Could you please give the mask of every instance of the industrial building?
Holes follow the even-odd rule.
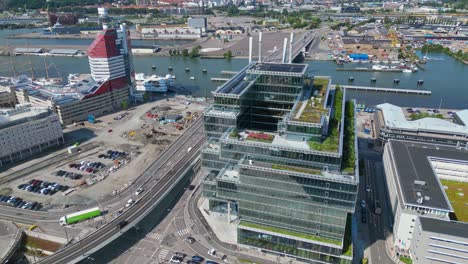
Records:
[[[143,36],[147,37],[151,37],[171,39],[197,39],[202,37],[202,28],[195,28],[189,27],[184,24],[176,25],[178,24],[171,24],[169,25],[153,25],[137,26],[137,31],[139,31]]]
[[[374,119],[377,132],[380,140],[386,141],[390,139],[396,139],[434,143],[448,145],[463,146],[467,146],[468,142],[468,126],[466,126],[468,119],[467,110],[461,111],[454,114],[454,118],[455,122],[452,122],[437,118],[428,117],[410,121],[408,120],[400,107],[387,103],[377,105]]]
[[[62,128],[57,115],[47,108],[33,107],[29,104],[24,105],[18,105],[13,109],[0,111],[0,166],[16,162],[46,150],[52,147],[60,146],[64,143]]]
[[[133,81],[135,76],[129,31],[123,23],[119,29],[105,27],[88,48],[88,57],[91,73],[90,75],[83,75],[70,81],[66,86],[39,86],[34,84],[27,80],[10,85],[10,89],[14,92],[18,103],[30,103],[36,106],[48,107],[58,114],[60,122],[65,125],[80,121],[87,120],[90,115],[95,117],[111,113],[127,105],[129,100],[129,96],[135,96]]]
[[[393,234],[395,251],[400,255],[411,257],[414,263],[464,263],[463,259],[467,259],[466,250],[463,254],[463,248],[467,249],[468,233],[460,230],[468,230],[467,224],[462,222],[467,220],[464,215],[466,200],[463,194],[450,197],[449,192],[459,192],[458,187],[468,183],[468,148],[463,148],[425,143],[418,143],[391,139],[385,146],[383,158],[386,179],[393,220]],[[454,255],[462,256],[456,261]]]
[[[215,103],[205,111],[204,120],[207,141],[202,152],[202,165],[210,171],[203,181],[203,194],[209,201],[210,210],[227,212],[229,221],[232,216],[236,217],[237,245],[269,253],[292,258],[311,263],[351,263],[353,258],[351,231],[351,219],[354,212],[359,179],[354,122],[354,102],[345,102],[345,91],[330,89],[331,78],[323,80],[327,85],[316,86],[313,78],[308,75],[308,64],[284,64],[253,62],[213,92]],[[352,115],[345,119],[345,110]],[[349,129],[344,133],[345,122]]]
[[[201,29],[203,33],[205,33],[207,28],[207,18],[205,17],[189,17],[188,20],[188,26],[191,28],[199,28]]]

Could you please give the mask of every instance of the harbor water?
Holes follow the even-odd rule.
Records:
[[[431,91],[432,96],[412,95],[393,93],[382,93],[370,91],[348,91],[348,97],[357,99],[358,102],[373,105],[385,102],[394,103],[402,106],[451,108],[455,109],[468,108],[468,66],[442,53],[429,53],[429,60],[427,64],[423,65],[424,69],[414,73],[386,72],[358,72],[336,71],[337,65],[332,61],[304,61],[309,65],[309,74],[316,76],[320,75],[331,76],[334,84],[362,86],[370,86],[405,89],[421,89]],[[174,57],[146,56],[135,56],[134,60],[136,72],[163,75],[169,73],[176,76],[176,84],[181,85],[192,92],[194,96],[211,96],[211,91],[223,83],[210,81],[211,77],[229,77],[220,75],[222,70],[233,71],[239,70],[247,64],[247,59],[209,59]],[[69,73],[89,73],[89,67],[87,58],[57,57],[47,57],[50,77],[61,76],[65,81]],[[31,76],[28,56],[11,57],[5,56],[0,56],[0,76],[13,76],[13,71],[11,65],[14,64],[17,72]],[[93,40],[79,39],[28,39],[28,44],[49,47],[55,45],[88,45]],[[23,39],[6,39],[10,35],[31,32],[32,29],[0,30],[0,45],[8,45],[23,44],[27,41]],[[44,58],[40,56],[30,56],[37,77],[45,76]],[[156,41],[157,45],[169,45],[180,44],[180,41]],[[344,67],[372,67],[372,64],[364,64],[354,63]],[[134,45],[153,44],[148,40],[133,40]],[[417,85],[417,80],[424,80],[423,85]],[[351,76],[355,78],[353,82],[347,81]],[[394,79],[399,79],[400,83],[394,83]],[[371,78],[375,78],[376,82],[371,82]],[[208,70],[205,74],[202,69]],[[157,69],[152,69],[153,64]],[[173,70],[169,71],[170,66]]]

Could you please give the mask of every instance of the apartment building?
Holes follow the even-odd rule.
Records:
[[[308,64],[282,64],[257,62],[250,64],[214,92],[214,104],[205,111],[204,120],[207,141],[202,153],[202,164],[210,171],[203,183],[203,194],[209,201],[210,210],[218,211],[221,207],[230,214],[237,216],[237,245],[269,253],[293,258],[311,263],[351,263],[353,258],[351,232],[351,217],[355,207],[358,182],[358,173],[354,118],[354,102],[345,102],[345,91],[330,89],[331,79],[315,80],[307,74]],[[349,129],[344,133],[345,122]],[[345,112],[351,114],[346,119]]]
[[[64,143],[62,128],[57,115],[47,108],[33,107],[29,104],[18,105],[13,109],[0,111],[0,166],[22,160],[26,158],[42,152],[49,148],[58,146]]]

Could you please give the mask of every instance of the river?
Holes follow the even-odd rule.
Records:
[[[390,93],[365,92],[349,91],[348,96],[357,99],[359,103],[365,103],[371,105],[387,102],[403,106],[426,107],[438,107],[456,109],[468,108],[468,66],[442,53],[430,53],[428,58],[434,58],[424,65],[425,71],[421,70],[415,73],[365,72],[352,72],[336,71],[337,65],[331,61],[305,61],[309,66],[309,74],[314,75],[324,75],[331,76],[334,84],[348,84],[349,75],[356,79],[351,85],[371,86],[370,78],[376,78],[377,80],[374,86],[383,87],[392,87],[404,89],[422,89],[432,91],[432,96],[409,95]],[[168,69],[169,65],[174,68],[171,74],[176,76],[176,83],[184,86],[193,92],[194,96],[210,96],[210,92],[222,83],[209,81],[211,77],[219,77],[221,70],[237,71],[247,64],[247,59],[230,59],[232,60],[149,56],[134,56],[134,60],[136,72],[142,72],[163,75],[169,73]],[[88,58],[54,57],[47,57],[48,62],[53,65],[48,69],[51,76],[61,75],[65,80],[69,73],[89,73]],[[27,56],[10,57],[2,56],[0,60],[0,75],[11,76],[12,72],[11,63],[15,64],[17,71],[30,76],[30,69]],[[31,45],[38,45],[44,43],[51,45],[66,42],[72,45],[80,45],[82,41],[90,44],[91,40],[55,40],[39,39],[41,40],[29,40]],[[31,60],[35,69],[36,76],[44,76],[44,57],[30,56]],[[6,44],[5,36],[13,32],[9,31],[0,31],[0,44]],[[32,31],[30,29],[13,30],[15,34]],[[394,86],[393,79],[400,79],[399,85]],[[424,85],[418,86],[416,80],[424,80]],[[154,72],[151,68],[152,64],[158,67]],[[208,73],[203,73],[201,69],[207,69]],[[189,72],[185,72],[185,68],[190,68]],[[196,80],[189,80],[192,75]],[[356,64],[356,66],[369,66]],[[14,40],[23,42],[26,40]]]

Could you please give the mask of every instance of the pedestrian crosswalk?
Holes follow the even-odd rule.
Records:
[[[163,235],[158,233],[152,232],[149,233],[145,236],[151,239],[158,240],[162,240],[163,236]]]
[[[176,232],[179,236],[183,236],[189,234],[190,232],[188,228],[187,228],[180,230]]]
[[[165,260],[168,254],[169,254],[169,250],[165,249],[161,249],[161,250],[158,256],[158,259],[161,261]]]

